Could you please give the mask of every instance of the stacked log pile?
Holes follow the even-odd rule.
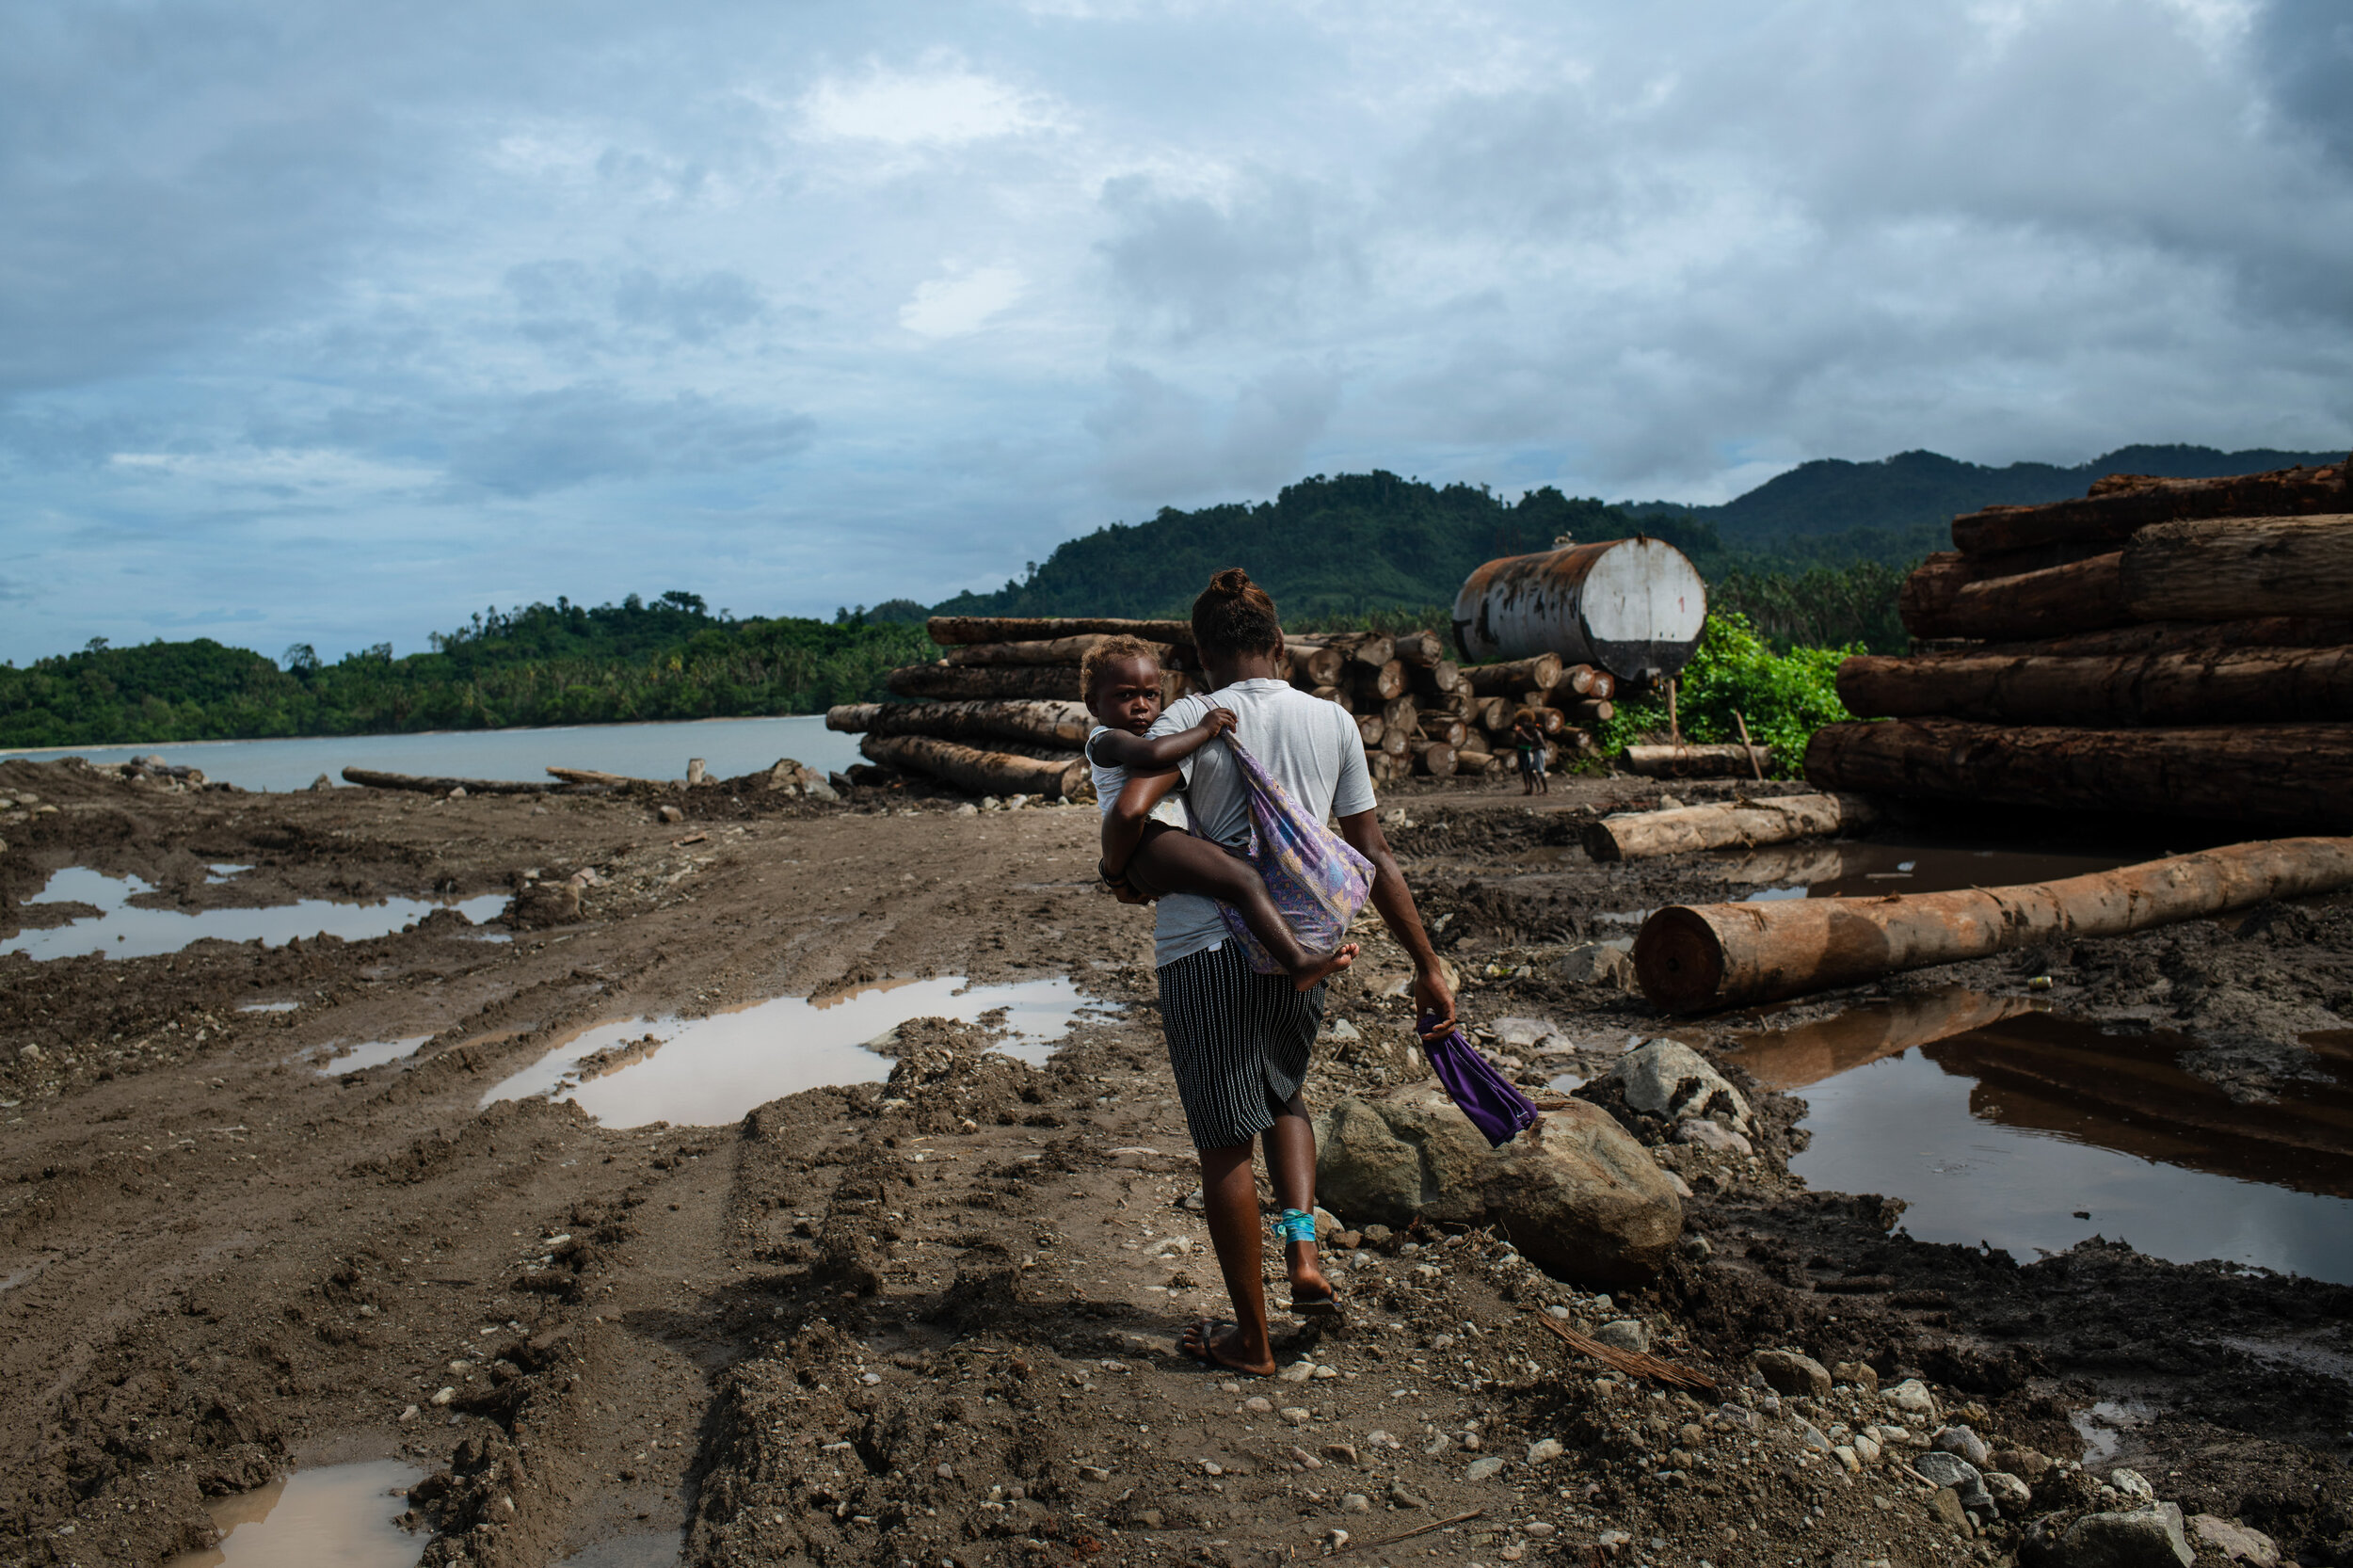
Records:
[[[2058,808],[2244,819],[2292,826],[2353,824],[2353,459],[2340,464],[2223,479],[2165,480],[2120,475],[2099,481],[2085,498],[2039,506],[1999,506],[1955,519],[1955,552],[1934,554],[1905,582],[1899,603],[1915,652],[1846,660],[1837,689],[1850,712],[1892,722],[1834,725],[1817,732],[1806,755],[1806,777],[1822,789]]]
[[[1084,799],[1089,776],[1080,749],[1093,721],[1082,706],[1078,669],[1087,650],[1111,635],[1134,635],[1153,645],[1164,666],[1163,699],[1169,703],[1197,689],[1199,664],[1186,621],[1098,618],[941,617],[929,621],[929,635],[948,651],[937,661],[890,671],[887,685],[897,702],[840,705],[826,714],[829,728],[861,735],[860,751],[871,762],[927,776],[971,792]],[[1458,666],[1442,633],[1424,630],[1397,634],[1350,633],[1287,637],[1288,676],[1294,686],[1334,702],[1352,714],[1376,781],[1410,776],[1476,778],[1510,762],[1513,724],[1526,712],[1545,734],[1553,763],[1592,744],[1583,727],[1609,718],[1613,678],[1590,664],[1565,667],[1552,655],[1474,668]]]

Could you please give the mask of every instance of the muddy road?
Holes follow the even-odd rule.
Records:
[[[2262,1133],[2264,1105],[2293,1100],[2315,1192],[2352,1156],[2325,1067],[2353,1008],[2353,904],[2343,899],[1925,974],[1771,1015],[1669,1024],[1623,985],[1611,950],[1648,906],[1881,872],[1875,850],[1595,867],[1574,846],[1586,815],[1657,797],[1639,781],[1564,781],[1531,812],[1513,788],[1392,797],[1390,835],[1497,1054],[1531,1086],[1599,1079],[1629,1041],[1667,1034],[1707,1051],[1759,1111],[1749,1152],[1686,1142],[1616,1106],[1689,1190],[1685,1242],[1656,1286],[1609,1297],[1541,1274],[1483,1231],[1347,1232],[1329,1241],[1352,1311],[1343,1330],[1288,1329],[1285,1381],[1230,1384],[1169,1353],[1183,1323],[1222,1304],[1154,1019],[1147,918],[1096,892],[1092,808],[975,812],[871,792],[834,806],[722,785],[662,795],[440,799],[350,790],[273,796],[135,784],[86,769],[0,764],[0,1562],[157,1564],[214,1540],[208,1503],[296,1469],[399,1458],[421,1479],[381,1506],[428,1563],[976,1563],[1291,1560],[1334,1549],[1364,1561],[1939,1562],[2034,1557],[2029,1525],[2114,1506],[2113,1465],[2132,1465],[2184,1513],[2243,1522],[2306,1561],[2353,1564],[2353,1288],[2226,1264],[2164,1263],[2104,1238],[2043,1258],[1912,1238],[1897,1202],[1806,1187],[1803,1087],[1756,1037],[1955,992],[2184,1038],[2175,1064]],[[1364,962],[1333,988],[1311,1099],[1416,1080],[1399,952],[1370,932]],[[2032,1491],[1973,1521],[1918,1476],[1931,1432],[1967,1424]],[[1677,1389],[1613,1373],[1545,1333],[1537,1317],[1639,1340],[1714,1384]],[[221,939],[303,900],[376,913],[340,937]],[[1801,1350],[1837,1378],[1777,1392],[1753,1376],[1757,1350]],[[851,1049],[876,1019],[884,1056]]]

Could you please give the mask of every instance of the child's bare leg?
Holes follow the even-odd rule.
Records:
[[[1130,879],[1141,873],[1143,885],[1160,891],[1194,893],[1230,904],[1241,913],[1246,925],[1302,991],[1352,964],[1359,947],[1346,943],[1327,956],[1307,952],[1267,892],[1263,881],[1249,865],[1204,840],[1172,831],[1151,836],[1130,861]]]

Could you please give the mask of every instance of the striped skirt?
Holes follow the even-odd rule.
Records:
[[[1239,944],[1230,941],[1163,966],[1158,970],[1162,1020],[1172,1068],[1194,1147],[1207,1150],[1246,1145],[1270,1128],[1303,1085],[1324,1003],[1324,985],[1296,992],[1287,975],[1256,973]]]

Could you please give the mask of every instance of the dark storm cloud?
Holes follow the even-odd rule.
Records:
[[[808,610],[994,584],[1069,534],[1169,504],[1263,496],[1301,473],[1381,466],[1427,477],[1712,499],[1815,455],[1865,458],[1921,445],[1980,460],[2079,459],[2133,440],[2326,448],[2353,439],[2353,23],[2335,0],[1800,0],[1788,5],[1191,6],[1163,11],[1082,3],[802,9],[706,0],[659,9],[590,0],[567,8],[0,1],[0,656],[153,634],[193,605],[264,606],[259,646],[399,644],[490,598],[602,597],[685,584],[742,610]]]

